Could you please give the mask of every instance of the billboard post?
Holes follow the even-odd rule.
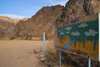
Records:
[[[59,50],[59,59],[60,67],[61,67],[61,50]]]
[[[91,60],[88,56],[88,67],[91,67]]]

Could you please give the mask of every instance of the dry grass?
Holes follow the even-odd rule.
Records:
[[[59,67],[59,54],[57,53],[59,53],[57,49],[55,49],[55,47],[53,43],[53,41],[52,41],[50,42],[49,42],[48,46],[48,50],[46,52],[46,58],[47,58],[45,62],[46,65],[50,67]]]
[[[31,40],[41,40],[41,38],[35,37],[31,37]]]
[[[6,36],[4,37],[0,37],[0,40],[8,40],[10,39]]]

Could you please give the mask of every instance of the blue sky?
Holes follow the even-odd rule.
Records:
[[[55,5],[59,4],[64,6],[67,2],[69,0],[0,0],[0,16],[5,16],[15,19],[27,17],[30,18],[34,15],[35,15],[36,12],[42,8],[42,7]]]

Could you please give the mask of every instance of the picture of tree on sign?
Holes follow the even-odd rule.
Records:
[[[93,59],[98,60],[99,52],[99,22],[98,17],[95,16],[95,18],[94,15],[90,15],[85,17],[88,19],[84,19],[84,17],[73,20],[74,21],[68,21],[67,23],[69,22],[69,24],[61,26],[59,26],[59,25],[55,27],[56,30],[55,31],[56,35],[55,33],[55,37],[58,41],[55,42],[59,42],[57,43],[59,44],[55,43],[55,47],[62,50],[73,53],[78,55],[82,55],[83,56],[88,57],[88,56]],[[93,17],[96,19],[90,19],[90,17]],[[79,20],[83,18],[83,21]],[[62,23],[64,24],[67,22]],[[96,13],[95,15],[97,15]]]

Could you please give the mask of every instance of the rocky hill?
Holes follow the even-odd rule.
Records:
[[[12,38],[16,38],[21,37],[21,39],[31,39],[33,37],[41,37],[42,36],[42,32],[45,31],[46,33],[46,38],[51,37],[53,37],[50,35],[52,35],[51,31],[52,33],[52,28],[55,23],[52,22],[55,22],[58,17],[60,16],[63,11],[64,6],[57,5],[57,6],[48,7],[44,7],[35,14],[37,15],[35,15],[31,18],[26,21],[20,21],[16,26],[14,30],[15,34],[13,35],[17,35]]]
[[[0,16],[0,39],[10,39],[13,33],[13,31],[15,27],[15,26],[20,20],[24,21],[28,19],[29,18],[17,19],[12,19],[8,17],[2,16]]]
[[[15,26],[14,24],[9,22],[9,21],[0,20],[0,39],[8,39],[12,36],[9,34],[12,34]]]
[[[13,36],[9,39],[29,39],[29,40],[33,38],[31,37],[40,37],[41,39],[42,33],[43,32],[47,33],[46,34],[46,39],[49,39],[53,37],[53,26],[54,24],[69,20],[74,18],[81,17],[86,15],[95,13],[100,12],[100,7],[99,3],[100,5],[100,0],[70,0],[66,3],[65,7],[63,6],[58,5],[49,7],[44,7],[39,10],[34,16],[31,16],[33,17],[25,21],[22,21],[18,22],[14,29],[13,34]]]
[[[46,32],[46,37],[47,39],[52,38],[53,32],[53,25],[56,23],[58,23],[69,20],[70,19],[76,18],[77,17],[81,17],[86,15],[95,13],[100,12],[100,1],[98,0],[70,0],[66,3],[65,7],[63,6],[58,5],[49,7],[44,7],[37,12],[36,15],[33,16],[33,17],[26,21],[20,21],[16,26],[14,30],[15,34],[14,34],[13,38],[17,38],[20,37],[22,39],[31,39],[31,37],[41,37],[43,31]]]

